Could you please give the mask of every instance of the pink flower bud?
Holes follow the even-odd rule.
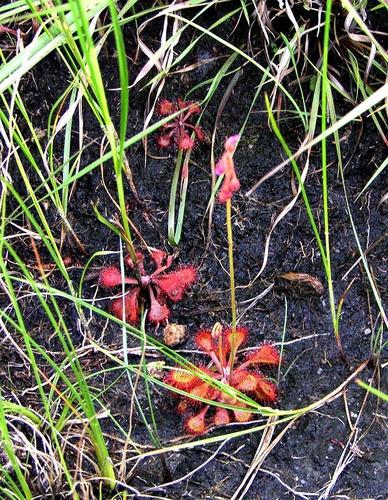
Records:
[[[227,165],[225,161],[222,157],[217,163],[215,167],[215,174],[219,176],[220,175],[224,174],[224,173],[226,169]]]
[[[240,188],[240,183],[236,176],[234,179],[232,179],[229,185],[230,190],[233,192],[235,192],[239,190]]]
[[[231,191],[227,189],[222,188],[222,189],[219,194],[219,196],[218,198],[221,203],[225,203],[226,201],[232,197],[232,191]]]
[[[224,146],[226,151],[229,153],[234,153],[235,150],[240,138],[240,135],[236,134],[236,135],[230,137],[226,139]]]

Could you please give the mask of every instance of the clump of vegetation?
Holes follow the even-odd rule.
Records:
[[[170,314],[170,310],[166,302],[168,299],[174,302],[180,302],[187,288],[195,282],[197,274],[196,268],[192,266],[184,266],[174,271],[165,272],[171,267],[173,260],[172,256],[161,250],[153,249],[150,253],[150,259],[156,268],[153,272],[147,272],[145,265],[145,256],[140,252],[136,252],[136,262],[128,255],[124,260],[126,267],[133,272],[131,277],[122,276],[119,267],[106,267],[100,272],[99,282],[104,288],[111,289],[126,285],[130,288],[125,294],[111,301],[111,310],[116,317],[132,324],[138,324],[140,316],[141,304],[145,304],[149,309],[147,317],[149,321],[158,325],[167,320]]]
[[[204,142],[206,137],[202,128],[191,123],[194,116],[201,112],[201,107],[196,103],[192,101],[185,101],[179,98],[175,101],[171,101],[166,99],[161,99],[158,104],[157,109],[160,116],[167,116],[176,112],[187,109],[187,111],[181,113],[178,117],[162,126],[162,133],[155,139],[160,148],[167,148],[173,145],[177,146],[179,150],[191,150],[197,142]],[[193,134],[194,138],[190,136]]]
[[[233,421],[240,422],[248,422],[252,417],[252,412],[244,409],[244,404],[236,398],[234,389],[248,395],[258,401],[265,403],[275,403],[277,399],[277,386],[259,371],[259,367],[277,367],[280,362],[280,354],[274,345],[266,343],[249,352],[241,361],[233,355],[232,346],[237,349],[247,342],[248,336],[248,330],[243,327],[237,327],[234,333],[231,328],[216,328],[212,330],[203,330],[197,333],[195,342],[199,349],[210,357],[211,363],[208,367],[199,365],[192,371],[177,369],[170,372],[165,378],[165,382],[176,388],[187,392],[188,396],[181,396],[181,400],[178,405],[178,412],[186,416],[185,429],[192,434],[201,434],[205,432],[209,425],[225,425]],[[210,411],[213,405],[204,403],[197,397],[226,405],[230,408],[215,405],[215,412]],[[212,379],[221,382],[233,389],[229,392],[226,388],[222,389],[211,383]]]

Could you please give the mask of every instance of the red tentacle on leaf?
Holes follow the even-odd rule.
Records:
[[[138,300],[140,291],[140,287],[134,287],[125,295],[124,299],[120,297],[111,302],[111,309],[113,313],[117,318],[122,320],[124,315],[124,307],[125,309],[125,315],[124,320],[131,324],[137,324],[139,319],[139,307]]]
[[[247,355],[244,364],[245,366],[253,364],[263,364],[273,366],[278,366],[280,362],[280,355],[278,350],[273,344],[265,343]]]
[[[176,271],[171,272],[167,274],[162,275],[153,279],[153,283],[171,300],[175,302],[182,300],[184,294],[188,287],[194,283],[196,278],[196,268],[189,266]]]
[[[195,342],[198,347],[205,352],[209,353],[209,352],[217,350],[216,349],[216,344],[211,332],[208,330],[201,330],[196,334],[195,338]]]
[[[207,406],[197,414],[190,417],[186,420],[185,424],[185,428],[188,433],[193,434],[202,434],[206,431],[207,427],[205,421],[206,414],[208,410],[209,406]]]

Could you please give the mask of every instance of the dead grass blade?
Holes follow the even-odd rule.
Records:
[[[320,280],[317,278],[305,273],[288,272],[278,276],[281,278],[291,282],[295,282],[299,283],[306,284],[313,288],[319,296],[324,293],[324,288]]]

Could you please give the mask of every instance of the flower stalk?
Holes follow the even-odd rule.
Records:
[[[229,370],[231,375],[236,353],[236,330],[237,316],[235,292],[235,279],[234,264],[233,241],[232,214],[232,197],[234,192],[238,191],[240,187],[240,183],[237,177],[234,166],[233,155],[237,146],[240,136],[235,135],[226,139],[224,146],[225,150],[221,158],[218,162],[215,170],[217,175],[224,175],[224,179],[219,196],[219,201],[226,204],[226,220],[228,244],[228,255],[229,267],[230,289],[231,323],[232,336],[231,351],[229,361]]]
[[[232,207],[231,198],[226,200],[226,219],[228,242],[229,275],[230,281],[230,298],[231,316],[232,342],[232,347],[230,357],[230,372],[232,372],[233,365],[236,352],[236,345],[235,338],[236,334],[237,312],[236,308],[235,285],[234,257],[233,244],[232,212]]]

